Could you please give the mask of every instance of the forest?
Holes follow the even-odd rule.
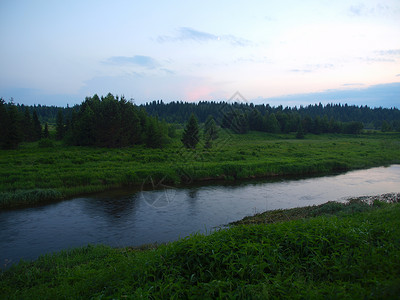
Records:
[[[155,101],[137,106],[130,100],[109,93],[106,97],[95,95],[87,98],[80,104],[72,107],[40,106],[27,106],[4,101],[0,98],[0,145],[2,149],[16,149],[21,142],[41,141],[45,144],[51,136],[49,132],[49,127],[55,128],[55,139],[64,141],[68,145],[116,148],[143,144],[150,148],[162,148],[175,133],[175,129],[187,124],[186,137],[182,136],[182,143],[189,148],[195,148],[200,136],[199,126],[206,125],[204,136],[206,147],[210,147],[217,135],[209,132],[211,124],[215,133],[217,127],[241,134],[253,131],[272,133],[297,133],[296,138],[303,138],[306,133],[316,134],[329,133],[360,134],[363,129],[387,131],[400,131],[400,111],[396,108],[371,108],[367,106],[358,106],[343,104],[320,104],[296,107],[272,107],[267,104],[257,105],[246,103],[211,102],[203,101],[196,103]],[[187,142],[190,137],[196,141]]]
[[[71,109],[67,108],[47,107],[31,107],[15,105],[11,103],[5,104],[4,100],[0,100],[0,115],[1,125],[0,144],[3,149],[16,149],[21,142],[26,142],[42,140],[45,144],[49,142],[49,125],[47,121],[43,124],[44,120],[54,121],[48,117],[56,114],[55,121],[52,125],[55,129],[55,140],[62,140],[68,145],[105,147],[116,148],[144,144],[148,147],[153,148],[161,147],[165,142],[169,125],[164,122],[160,122],[157,118],[148,115],[144,109],[134,105],[123,97],[119,98],[109,94],[105,97],[87,97],[82,104]],[[38,120],[41,115],[42,123]]]

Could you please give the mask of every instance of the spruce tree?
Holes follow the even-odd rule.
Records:
[[[296,134],[296,138],[299,139],[304,139],[305,136],[303,127],[301,122],[299,122],[298,129]]]
[[[64,124],[62,112],[60,109],[57,114],[56,123],[56,139],[58,140],[62,140],[64,136]]]
[[[32,141],[33,137],[33,125],[30,113],[27,107],[25,109],[23,118],[21,122],[21,126],[23,130],[23,137],[24,141]]]
[[[20,126],[20,118],[18,110],[16,106],[12,103],[11,103],[8,109],[8,116],[6,125],[7,131],[7,135],[6,135],[4,143],[3,148],[10,149],[16,149],[22,140],[21,130],[19,124]]]
[[[6,147],[5,146],[6,137],[8,136],[8,123],[9,123],[7,110],[6,109],[5,100],[4,102],[3,98],[0,98],[0,147],[2,148]]]
[[[49,135],[48,124],[46,121],[43,134],[43,137],[47,139],[48,137],[49,139]]]
[[[153,118],[149,118],[147,123],[146,130],[146,146],[152,148],[158,148],[162,147],[163,141],[163,134],[162,129],[157,119]]]
[[[204,148],[208,148],[208,149],[212,147],[212,141],[218,138],[218,133],[216,125],[214,120],[212,116],[209,116],[206,121],[205,124],[204,132],[205,142]]]
[[[36,141],[41,139],[42,135],[42,128],[36,112],[36,110],[34,110],[32,119],[33,125],[33,140]]]
[[[199,141],[199,131],[198,122],[196,118],[193,113],[192,113],[186,126],[184,130],[183,135],[181,140],[185,147],[188,148],[195,149],[195,148]]]
[[[207,119],[205,123],[204,133],[206,137],[209,136],[210,140],[214,140],[218,138],[218,133],[217,129],[216,124],[213,117],[210,115]]]

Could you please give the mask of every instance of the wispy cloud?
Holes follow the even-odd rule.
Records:
[[[347,84],[342,84],[342,86],[365,86],[365,84],[361,83],[345,83]]]
[[[381,50],[375,52],[378,54],[384,56],[395,56],[400,55],[400,49],[392,49],[388,50]]]
[[[303,68],[301,68],[291,69],[290,72],[301,73],[309,73],[317,71],[323,69],[330,69],[334,68],[334,65],[332,64],[308,64],[303,66],[305,67]]]
[[[294,105],[306,105],[312,103],[316,103],[320,102],[324,104],[331,103],[343,103],[359,105],[368,105],[372,107],[395,107],[399,108],[400,82],[396,82],[394,83],[382,84],[369,86],[355,87],[347,89],[331,89],[321,92],[289,95],[278,97],[272,97],[267,99],[268,103],[275,103],[290,102]]]
[[[397,74],[396,77],[400,77],[400,74]]]
[[[334,65],[332,64],[308,64],[307,67],[308,68],[312,70],[323,69],[330,69],[334,68]]]
[[[359,16],[363,14],[364,13],[365,13],[366,8],[364,4],[358,4],[356,5],[351,5],[349,9],[350,14],[352,15]]]
[[[105,62],[105,63],[109,64],[124,65],[131,64],[151,69],[155,68],[161,65],[154,59],[148,56],[137,55],[129,57],[125,56],[116,56],[108,58]]]
[[[382,4],[378,4],[374,6],[367,6],[364,4],[359,4],[355,5],[351,5],[348,10],[349,14],[352,16],[360,17],[364,16],[379,15],[389,15],[395,13],[396,9],[387,5]]]
[[[290,72],[301,73],[310,73],[313,71],[310,69],[291,69]]]
[[[180,41],[178,42],[189,41],[203,42],[216,41],[225,41],[235,46],[247,46],[253,44],[249,40],[234,36],[235,35],[217,35],[210,33],[196,30],[192,28],[186,27],[182,27],[178,29],[177,35],[171,36],[158,36],[157,41],[161,43],[168,42],[173,42]]]
[[[371,62],[394,62],[397,60],[389,58],[375,57],[359,57],[358,59],[362,61],[370,63]]]

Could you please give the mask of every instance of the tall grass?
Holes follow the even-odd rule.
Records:
[[[42,148],[36,143],[23,144],[17,151],[0,150],[0,193],[38,189],[58,191],[65,196],[73,196],[83,192],[97,191],[124,186],[142,186],[151,177],[153,181],[175,184],[212,179],[232,180],[257,177],[312,174],[369,167],[400,162],[400,134],[387,135],[383,134],[354,136],[336,135],[307,136],[302,140],[295,139],[293,135],[277,135],[255,132],[244,135],[232,135],[222,131],[219,139],[215,141],[212,149],[204,149],[200,147],[194,151],[183,148],[178,137],[163,149],[147,149],[141,146],[118,149],[82,147],[66,147],[57,142],[51,147]]]
[[[59,191],[50,189],[34,189],[30,190],[20,190],[13,192],[4,192],[0,193],[0,207],[9,207],[11,208],[21,206],[30,205],[52,201],[59,200],[63,198],[63,194]]]
[[[63,298],[86,299],[188,299],[276,299],[396,299],[400,293],[400,204],[396,203],[372,210],[356,213],[345,213],[333,216],[325,216],[266,225],[242,225],[219,231],[207,236],[196,234],[181,240],[144,251],[129,248],[117,249],[104,246],[90,246],[71,250],[52,255],[43,256],[34,262],[23,262],[0,274],[0,299],[59,299]]]

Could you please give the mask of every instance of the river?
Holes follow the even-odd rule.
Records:
[[[0,211],[0,269],[22,260],[29,260],[35,259],[40,255],[74,247],[85,246],[89,244],[104,244],[117,247],[134,246],[148,243],[172,241],[196,232],[209,232],[217,227],[261,211],[298,207],[319,204],[329,201],[343,201],[350,197],[374,195],[393,192],[400,193],[400,165],[393,165],[389,167],[382,167],[352,171],[340,174],[313,178],[262,180],[184,187],[179,188],[160,186],[162,188],[131,191],[121,190],[98,194],[88,197],[81,197],[41,206],[21,209]]]

